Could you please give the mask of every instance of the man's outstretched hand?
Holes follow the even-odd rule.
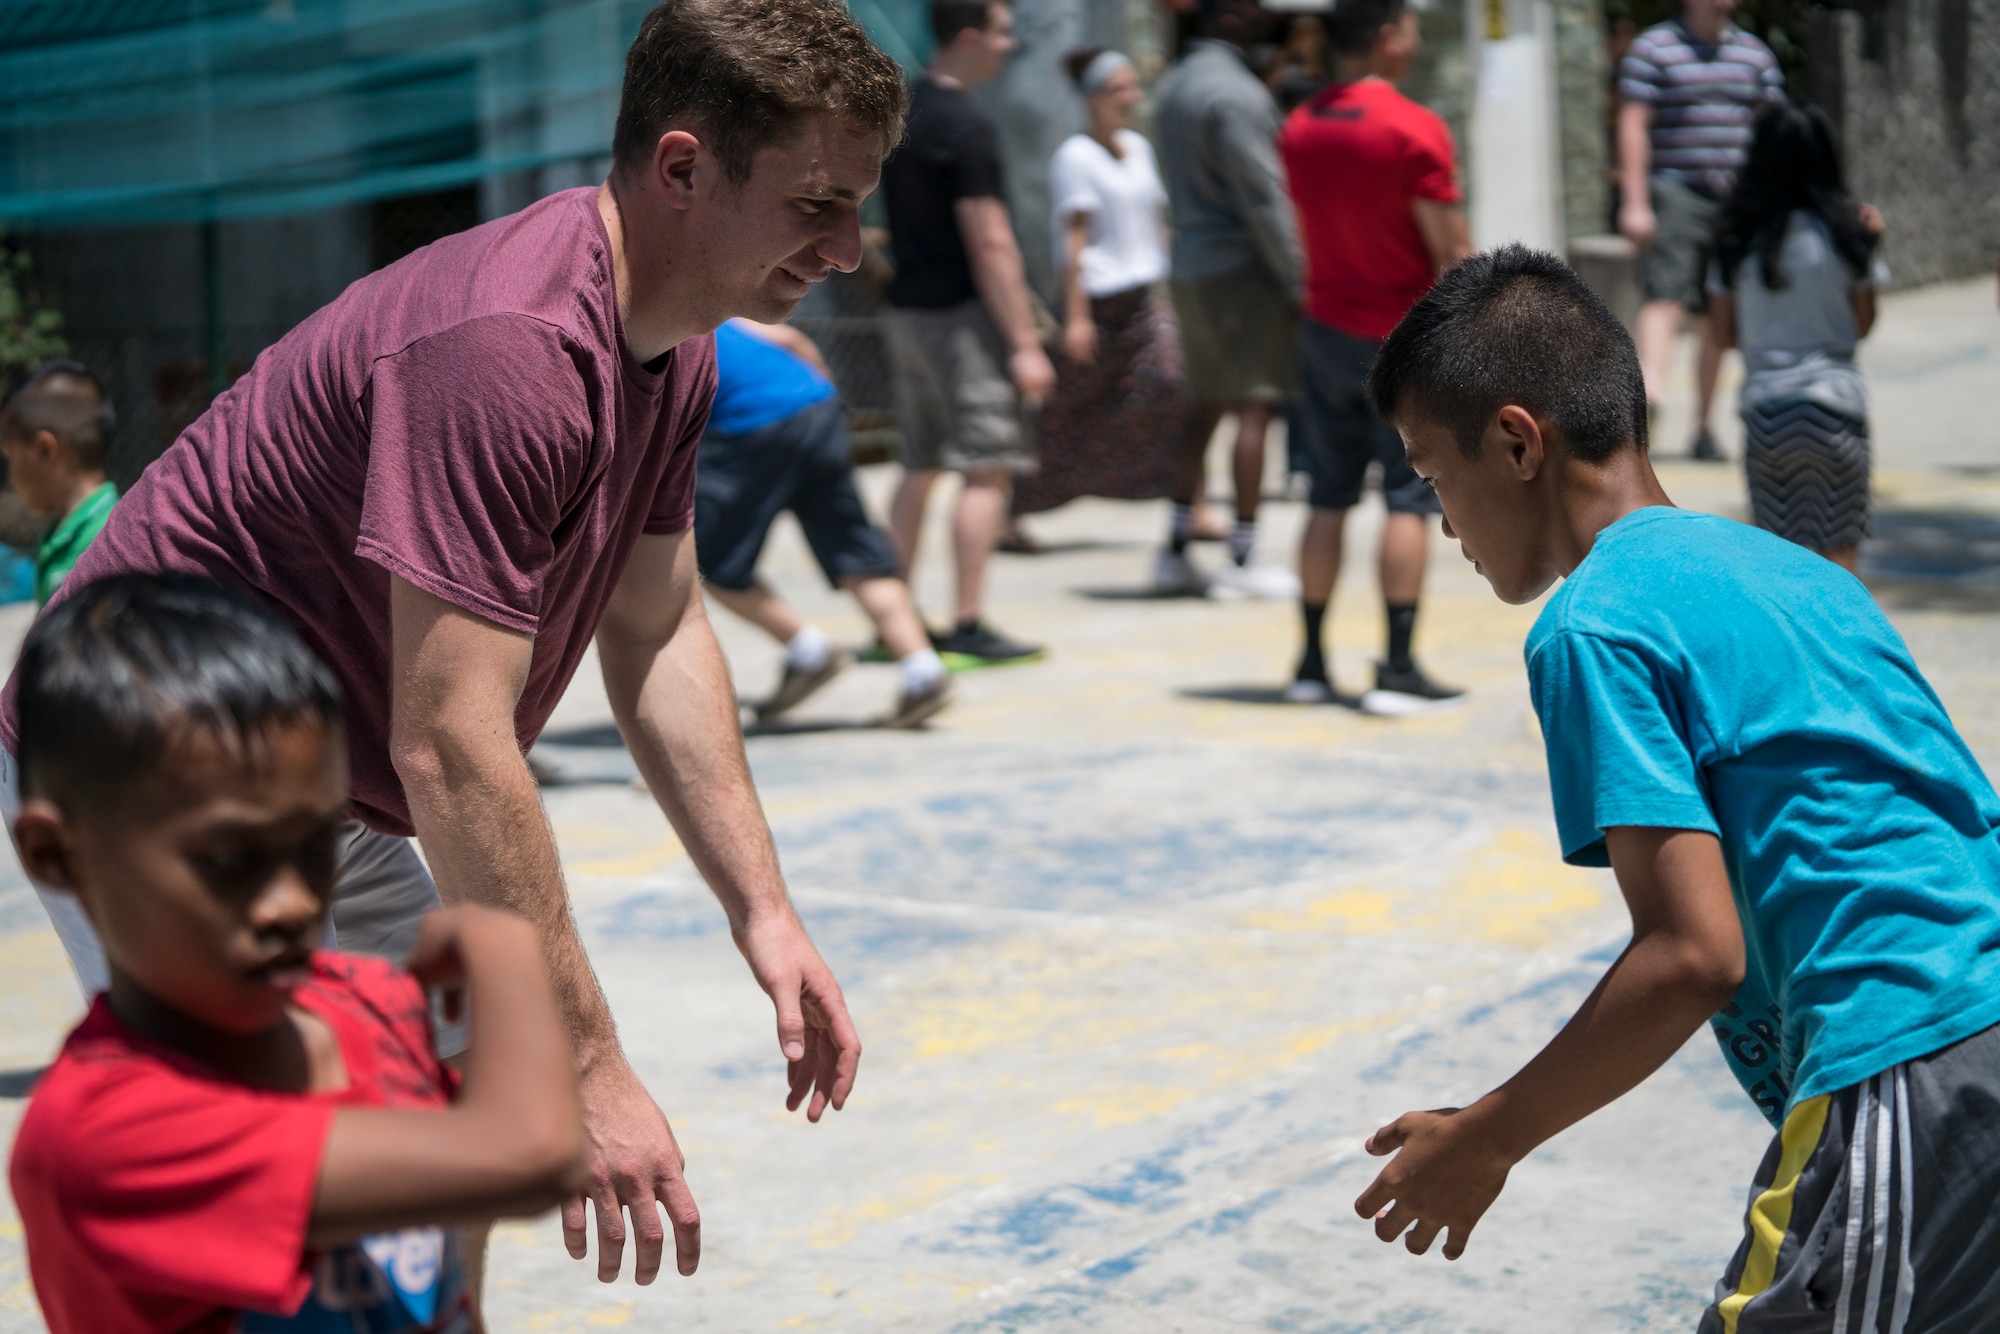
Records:
[[[665,1233],[659,1213],[663,1205],[673,1231],[678,1273],[693,1275],[700,1259],[700,1215],[684,1176],[684,1158],[664,1114],[621,1054],[614,1051],[581,1075],[581,1087],[590,1182],[585,1196],[566,1201],[560,1211],[565,1243],[572,1258],[582,1260],[587,1254],[586,1201],[595,1213],[598,1236],[598,1277],[604,1284],[617,1281],[627,1238],[627,1210],[636,1244],[635,1282],[645,1286],[656,1278],[663,1260]]]
[[[778,1041],[787,1063],[788,1086],[787,1110],[796,1110],[811,1093],[806,1118],[815,1124],[828,1106],[841,1110],[853,1085],[862,1048],[837,981],[816,950],[795,914],[788,908],[752,917],[734,936],[758,983],[772,999],[776,1013]]]
[[[1373,1156],[1396,1155],[1355,1202],[1358,1215],[1373,1219],[1377,1237],[1387,1243],[1402,1237],[1412,1254],[1425,1254],[1441,1231],[1447,1231],[1444,1258],[1454,1261],[1463,1254],[1471,1231],[1497,1197],[1516,1159],[1493,1144],[1483,1132],[1475,1115],[1453,1108],[1405,1114],[1377,1131],[1367,1141],[1365,1150]]]

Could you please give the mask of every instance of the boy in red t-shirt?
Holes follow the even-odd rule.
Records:
[[[1450,133],[1440,116],[1403,95],[1392,84],[1406,73],[1419,44],[1419,15],[1405,0],[1343,0],[1327,19],[1336,81],[1290,114],[1278,142],[1299,219],[1306,260],[1306,314],[1300,348],[1301,398],[1296,416],[1312,481],[1311,514],[1301,546],[1300,567],[1305,649],[1287,697],[1303,703],[1338,700],[1323,650],[1323,619],[1339,573],[1345,514],[1359,500],[1369,464],[1379,463],[1387,512],[1379,572],[1388,617],[1387,650],[1373,689],[1358,701],[1370,713],[1409,714],[1456,702],[1463,692],[1433,681],[1417,667],[1411,649],[1426,553],[1428,516],[1438,512],[1435,498],[1406,463],[1400,438],[1368,405],[1364,384],[1381,342],[1437,276],[1471,252]]]
[[[322,951],[338,828],[348,806],[340,694],[325,666],[271,613],[201,579],[123,575],[77,591],[37,622],[19,660],[21,810],[12,830],[24,864],[36,880],[77,897],[105,947],[111,979],[39,1085],[15,1143],[9,1174],[37,1294],[52,1334],[368,1329],[370,1334],[469,1333],[480,1328],[452,1225],[545,1210],[582,1188],[582,1133],[574,1066],[533,930],[504,912],[464,907],[427,918],[407,974],[377,960]],[[464,980],[475,1034],[461,1088],[435,1055],[423,982],[448,987]]]

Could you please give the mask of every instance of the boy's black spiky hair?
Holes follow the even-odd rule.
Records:
[[[1369,383],[1370,399],[1386,421],[1410,416],[1448,428],[1465,454],[1477,454],[1484,432],[1502,406],[1516,404],[1552,425],[1573,457],[1599,463],[1623,447],[1647,447],[1647,412],[1644,382],[1631,336],[1601,298],[1561,258],[1514,243],[1472,256],[1444,274],[1405,316],[1381,347]]]

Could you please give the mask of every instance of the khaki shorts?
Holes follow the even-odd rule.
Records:
[[[1036,465],[1036,448],[1008,369],[1008,349],[983,302],[973,301],[941,310],[888,309],[885,327],[893,378],[895,408],[903,439],[903,463],[911,469],[1031,471]]]
[[[1297,393],[1298,311],[1290,293],[1258,265],[1219,278],[1171,282],[1170,287],[1181,330],[1189,396],[1198,401],[1213,404],[1259,403],[1276,405]]]
[[[1672,301],[1695,313],[1706,309],[1705,280],[1721,203],[1675,178],[1655,175],[1651,182],[1651,202],[1655,216],[1655,234],[1640,258],[1640,278],[1645,301]]]

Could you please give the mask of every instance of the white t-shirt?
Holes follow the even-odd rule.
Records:
[[[1067,263],[1067,219],[1079,213],[1088,216],[1088,239],[1080,260],[1080,284],[1087,295],[1106,296],[1155,282],[1168,275],[1168,258],[1162,238],[1162,212],[1167,202],[1151,146],[1142,135],[1122,129],[1116,138],[1124,156],[1118,159],[1088,134],[1076,133],[1060,145],[1052,159],[1050,170],[1054,220],[1055,262],[1058,271]]]

